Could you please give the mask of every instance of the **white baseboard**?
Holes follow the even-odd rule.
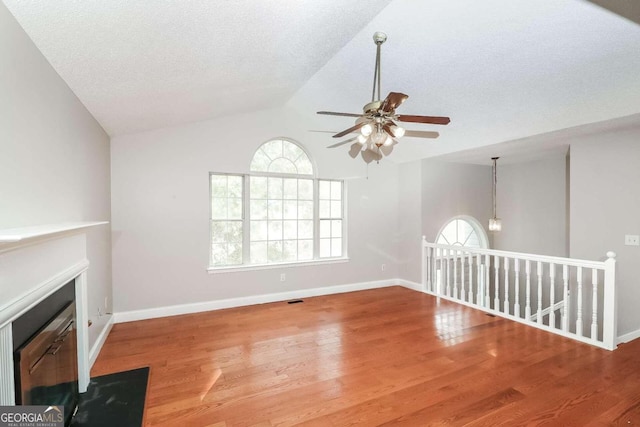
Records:
[[[92,368],[106,340],[108,335],[112,328],[114,324],[114,315],[111,315],[96,340],[89,353],[89,369]]]
[[[227,299],[202,302],[130,311],[114,313],[115,323],[120,323],[164,317],[210,311],[266,303],[285,301],[293,299],[335,294],[400,285],[413,289],[414,283],[398,279],[385,280],[307,289],[293,291]]]
[[[618,336],[617,340],[618,344],[625,343],[629,342],[638,338],[640,338],[640,329],[634,331]]]
[[[415,282],[402,279],[395,279],[395,284],[402,286],[406,288],[420,292],[422,292],[423,288],[422,284]]]

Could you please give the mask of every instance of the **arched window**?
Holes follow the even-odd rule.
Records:
[[[314,168],[311,159],[300,145],[290,140],[279,138],[265,142],[257,148],[250,162],[250,175],[211,173],[211,269],[228,268],[232,266],[245,266],[306,262],[328,258],[342,258],[345,252],[344,225],[344,182],[339,180],[314,179]]]
[[[475,218],[468,216],[457,216],[448,221],[441,229],[436,238],[436,243],[445,245],[471,247],[474,248],[488,248],[488,239],[484,230],[480,224]]]
[[[308,156],[300,146],[290,141],[282,139],[275,139],[267,142],[260,146],[254,155],[250,167],[251,172],[266,172],[284,174],[309,175],[313,175],[313,166]]]

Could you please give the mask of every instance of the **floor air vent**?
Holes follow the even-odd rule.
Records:
[[[303,303],[304,301],[300,299],[295,299],[297,300],[292,300],[287,302],[288,304],[292,304]]]

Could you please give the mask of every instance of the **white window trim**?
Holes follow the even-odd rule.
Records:
[[[297,267],[315,266],[320,265],[345,263],[350,261],[349,257],[345,256],[346,257],[316,259],[312,260],[294,261],[264,264],[248,264],[232,266],[208,267],[207,270],[209,274],[214,274],[247,271],[262,270]]]

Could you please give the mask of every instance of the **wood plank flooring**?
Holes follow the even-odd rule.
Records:
[[[640,425],[640,340],[623,345],[613,353],[570,340],[401,287],[387,288],[311,298],[299,304],[275,303],[115,325],[92,371],[93,376],[145,366],[151,367],[145,419],[146,426],[222,427],[249,426],[420,426],[437,425],[460,426],[518,426],[522,425],[579,426]]]

